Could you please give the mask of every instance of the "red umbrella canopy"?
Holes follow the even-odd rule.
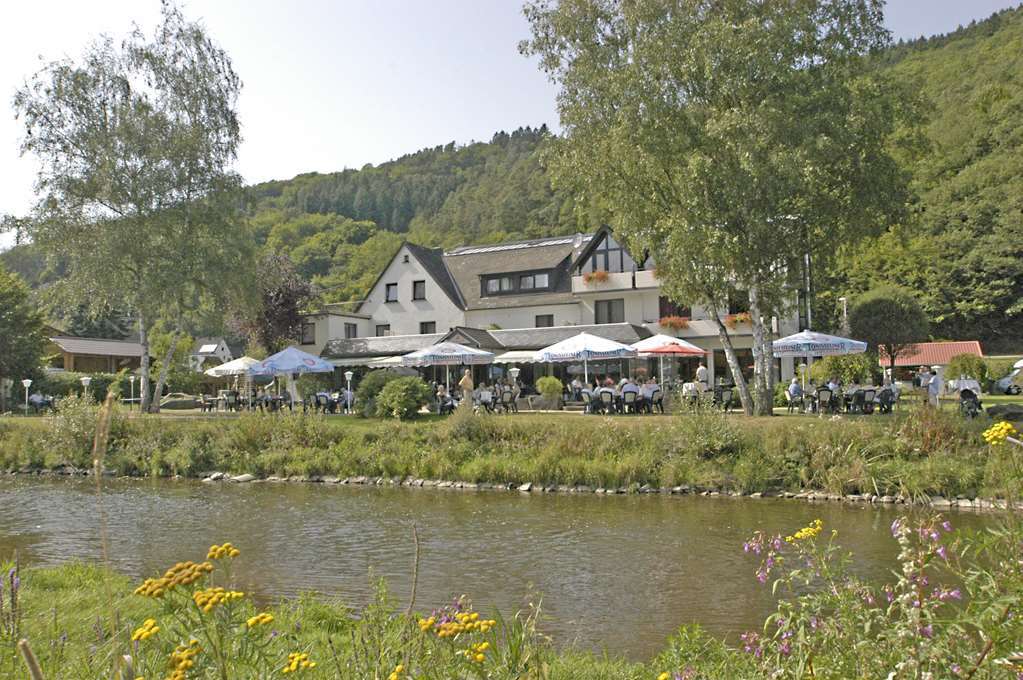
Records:
[[[648,354],[678,355],[695,356],[701,356],[708,353],[701,349],[695,349],[675,344],[670,343],[654,348],[643,351]]]

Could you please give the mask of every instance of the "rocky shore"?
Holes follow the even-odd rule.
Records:
[[[615,487],[594,487],[586,485],[556,485],[527,482],[495,483],[401,477],[354,476],[350,477],[324,476],[273,476],[263,477],[250,473],[234,475],[218,471],[211,471],[195,478],[206,484],[282,484],[287,483],[337,485],[406,487],[445,490],[512,492],[523,494],[594,494],[612,496],[647,494],[658,494],[670,496],[695,495],[707,497],[747,498],[752,499],[779,498],[819,503],[826,502],[868,505],[931,507],[937,510],[1003,511],[1008,509],[1023,510],[1023,502],[1011,503],[1003,499],[933,496],[914,498],[898,495],[854,494],[838,494],[815,490],[804,490],[797,492],[783,490],[747,493],[719,488],[705,488],[686,485],[659,487],[646,484]],[[53,470],[41,469],[7,470],[7,476],[90,476],[93,470],[66,467]],[[111,470],[104,470],[104,476],[113,478],[117,475]],[[121,479],[152,479],[139,476],[122,476]],[[178,475],[161,479],[180,480],[185,478]]]

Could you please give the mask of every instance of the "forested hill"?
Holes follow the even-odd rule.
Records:
[[[879,66],[901,81],[918,83],[931,106],[925,129],[932,148],[909,168],[918,199],[912,221],[843,255],[831,272],[819,272],[816,319],[835,319],[838,297],[858,294],[879,282],[900,283],[916,290],[934,322],[935,338],[981,338],[987,351],[1023,349],[1023,61],[1023,10],[1017,7],[946,35],[900,43],[879,58]],[[549,131],[542,127],[496,133],[490,141],[425,149],[383,164],[327,174],[308,174],[249,187],[248,218],[261,245],[290,254],[301,272],[318,285],[327,301],[355,299],[363,295],[403,238],[425,245],[450,246],[592,230],[598,222],[592,210],[579,210],[569,194],[553,190],[538,158]],[[0,259],[38,283],[38,260],[23,248],[3,254]]]

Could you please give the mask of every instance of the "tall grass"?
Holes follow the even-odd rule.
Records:
[[[868,493],[914,496],[938,495],[997,496],[1019,479],[1012,467],[993,457],[978,436],[985,424],[964,420],[951,413],[920,410],[894,416],[836,420],[783,418],[749,420],[712,413],[653,418],[544,416],[480,417],[469,413],[411,423],[299,415],[248,415],[227,419],[126,418],[113,413],[106,465],[118,474],[146,476],[197,476],[214,470],[270,476],[373,476],[460,480],[474,482],[624,487],[647,484],[662,487],[681,485],[748,492],[813,489],[839,494]],[[35,419],[0,425],[0,469],[89,468],[90,442],[82,435],[90,412],[78,407],[55,417],[47,427]]]

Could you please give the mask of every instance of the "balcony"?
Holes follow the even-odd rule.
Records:
[[[635,272],[635,288],[640,289],[659,288],[659,282],[653,270],[643,270]]]
[[[596,293],[603,293],[620,290],[630,290],[634,288],[632,272],[615,273],[597,272],[597,276],[590,275],[588,282],[582,275],[572,277],[572,292],[577,294]],[[601,280],[600,274],[604,275],[607,279]]]

